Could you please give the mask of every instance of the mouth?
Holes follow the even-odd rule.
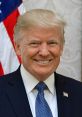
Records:
[[[46,60],[40,60],[34,59],[34,61],[38,64],[43,65],[47,65],[51,63],[52,61],[52,59]]]

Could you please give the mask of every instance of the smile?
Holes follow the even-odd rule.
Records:
[[[52,59],[48,60],[36,60],[34,61],[41,65],[46,65],[50,63],[51,63]]]

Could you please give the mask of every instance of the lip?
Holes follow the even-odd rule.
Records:
[[[34,59],[35,62],[41,65],[47,65],[51,63],[52,61],[52,59],[44,60],[40,60]]]

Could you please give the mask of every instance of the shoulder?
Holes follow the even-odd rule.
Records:
[[[77,83],[81,83],[82,85],[82,82],[75,79],[71,77],[66,76],[56,73],[55,74],[56,78],[60,79],[58,80],[63,80],[69,82],[73,82],[77,84]]]
[[[7,82],[10,81],[12,81],[16,79],[20,74],[20,69],[18,68],[17,70],[11,73],[1,76],[0,77],[0,88],[3,87],[5,87]]]
[[[58,82],[58,84],[61,84],[65,86],[70,88],[70,89],[72,88],[77,89],[75,88],[80,89],[82,90],[82,82],[80,81],[78,81],[73,78],[69,77],[56,73],[55,72],[56,82]]]

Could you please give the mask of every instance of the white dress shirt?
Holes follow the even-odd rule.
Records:
[[[34,88],[39,82],[37,79],[28,72],[26,70],[23,66],[22,64],[20,69],[21,73],[21,74],[25,88],[29,103],[33,117],[36,117],[35,110],[35,102],[38,91],[35,89]],[[53,117],[58,117],[57,102],[56,94],[56,90],[54,86],[54,79],[55,81],[54,76],[54,72],[48,79],[44,81],[47,86],[48,86],[49,90],[45,90],[44,93],[45,98],[52,112]]]

